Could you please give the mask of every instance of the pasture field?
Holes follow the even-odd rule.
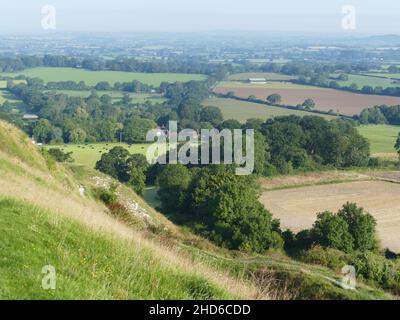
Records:
[[[207,76],[198,74],[185,74],[163,73],[139,73],[131,72],[109,71],[91,71],[82,69],[68,68],[39,67],[13,73],[0,73],[0,76],[11,76],[24,75],[28,77],[36,77],[41,78],[44,82],[61,81],[76,81],[74,82],[84,81],[88,85],[92,86],[102,81],[106,81],[113,85],[116,82],[128,82],[136,80],[148,85],[159,86],[161,82],[186,82],[192,80],[204,80]]]
[[[0,80],[0,89],[6,89],[7,87],[7,80]],[[25,80],[13,80],[13,84],[27,83],[26,82]],[[1,72],[0,74],[1,76]]]
[[[379,78],[366,75],[355,75],[349,74],[347,75],[349,79],[346,81],[340,81],[333,79],[331,80],[337,81],[340,86],[349,86],[354,83],[361,89],[365,86],[380,87],[385,88],[383,89],[390,87],[396,87],[400,86],[400,81],[395,81],[397,80]],[[330,76],[334,77],[333,78],[337,76],[337,74],[334,74]]]
[[[393,183],[382,181],[374,181],[364,181],[346,182],[334,184],[319,185],[278,190],[264,192],[260,198],[260,200],[263,204],[276,218],[280,219],[282,229],[290,229],[297,232],[301,230],[310,228],[313,224],[316,218],[317,213],[327,211],[337,212],[347,201],[356,203],[374,216],[377,221],[377,226],[378,236],[381,242],[382,247],[387,248],[395,252],[400,252],[400,199],[398,196],[400,193],[400,184]]]
[[[349,116],[358,115],[363,109],[377,105],[400,105],[400,97],[396,97],[361,94],[343,91],[296,84],[291,83],[277,82],[262,84],[250,84],[235,82],[222,82],[213,89],[217,93],[226,94],[229,92],[234,92],[236,96],[247,98],[251,95],[255,95],[258,99],[263,99],[272,94],[280,94],[282,97],[282,104],[294,106],[301,104],[308,98],[313,99],[316,104],[316,109],[324,111],[332,111]]]
[[[285,74],[273,73],[269,73],[255,72],[253,73],[245,73],[233,74],[228,77],[228,80],[233,81],[244,81],[249,79],[250,78],[264,78],[268,80],[275,81],[279,81],[292,80],[298,78],[294,76],[283,75]]]
[[[327,119],[332,119],[336,118],[335,116],[325,115],[298,110],[292,110],[284,108],[265,105],[251,102],[235,100],[236,99],[214,98],[209,98],[211,99],[206,99],[203,103],[204,106],[211,106],[218,107],[221,111],[225,119],[233,119],[237,120],[241,122],[245,122],[249,119],[254,118],[265,120],[271,118],[280,116],[293,115],[304,116],[309,115],[314,115],[323,117]]]
[[[373,155],[388,154],[396,154],[396,151],[394,147],[397,138],[400,131],[400,126],[382,125],[364,125],[357,128],[360,134],[369,140],[371,145],[371,152]]]
[[[388,73],[380,72],[378,73],[368,73],[366,74],[371,76],[378,77],[382,77],[390,79],[400,80],[400,74],[398,73]],[[399,86],[400,86],[400,85],[396,85]]]
[[[0,90],[0,108],[1,110],[1,105],[6,101],[7,101],[12,105],[14,109],[13,111],[15,112],[19,112],[23,110],[24,108],[24,103],[12,94],[6,90]]]
[[[130,145],[123,143],[95,143],[93,144],[75,144],[53,145],[46,145],[45,147],[47,150],[53,148],[58,148],[66,152],[72,152],[72,158],[74,159],[75,163],[85,165],[91,168],[94,168],[97,161],[101,158],[102,154],[106,153],[116,146],[120,146],[128,150],[132,154],[146,154],[149,144],[138,144]]]
[[[146,101],[157,103],[162,103],[166,100],[162,96],[157,94],[135,93],[129,93],[129,95],[133,100],[134,103],[143,103]],[[85,98],[91,95],[91,91],[67,90],[53,90],[53,92],[60,93],[75,97],[80,97]],[[117,91],[97,91],[98,96],[106,95],[110,95],[113,100],[118,100],[122,98],[125,92]]]

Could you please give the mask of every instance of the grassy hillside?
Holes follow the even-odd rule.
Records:
[[[139,204],[139,209],[123,219],[113,216],[105,206],[93,198],[91,187],[108,180],[102,175],[77,167],[74,171],[56,164],[42,155],[23,133],[0,120],[0,232],[2,236],[0,266],[0,298],[18,298],[31,299],[54,298],[124,299],[171,298],[252,298],[263,297],[252,285],[214,269],[179,252],[172,243],[181,236],[179,230],[159,214],[153,211],[130,189],[120,186],[119,195],[128,204]],[[49,263],[58,269],[59,287],[54,293],[40,290],[42,276],[41,268]],[[84,197],[80,195],[78,186],[84,184],[86,192]],[[163,234],[170,239],[171,243],[161,242]],[[186,237],[188,241],[195,242],[196,238]]]
[[[263,255],[253,255],[225,250],[214,246],[207,241],[173,224],[165,217],[151,207],[131,189],[92,169],[76,165],[63,166],[56,163],[28,140],[27,136],[14,127],[0,120],[0,253],[0,299],[22,298],[27,299],[191,299],[261,299],[276,298],[291,299],[382,299],[391,297],[381,291],[360,282],[357,291],[344,290],[340,285],[341,274],[321,266],[308,264],[296,261],[279,252],[270,252]],[[110,210],[96,196],[98,189],[108,189],[112,185],[116,186],[118,200],[126,209],[123,214]],[[42,268],[47,265],[55,266],[57,278],[57,290],[41,290]]]
[[[137,244],[130,244],[114,237],[95,232],[72,220],[56,216],[50,212],[34,207],[28,203],[8,198],[0,198],[0,231],[3,239],[0,243],[1,256],[0,261],[0,298],[5,299],[152,299],[215,299],[238,298],[193,272],[174,267],[155,255],[153,251]],[[42,285],[42,267],[49,265],[54,266],[56,273],[56,290],[43,290]]]

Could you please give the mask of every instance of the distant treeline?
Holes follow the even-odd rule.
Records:
[[[381,106],[377,106],[363,110],[360,115],[358,119],[361,124],[383,124],[400,125],[400,105],[392,106],[383,105]]]
[[[22,56],[12,57],[0,57],[0,71],[5,72],[12,72],[21,71],[25,69],[37,67],[62,67],[81,68],[94,71],[105,70],[133,72],[156,73],[178,73],[201,74],[211,75],[222,80],[228,72],[232,72],[232,66],[229,64],[212,64],[205,60],[186,58],[159,60],[143,61],[133,58],[118,58],[114,59],[90,58],[81,58],[55,55],[35,56]]]

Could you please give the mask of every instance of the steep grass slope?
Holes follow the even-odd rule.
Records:
[[[112,216],[106,207],[92,198],[90,194],[83,196],[78,192],[80,184],[68,168],[60,166],[41,154],[40,150],[30,142],[26,136],[11,125],[0,121],[0,288],[0,298],[18,298],[31,299],[54,298],[87,298],[91,299],[114,298],[133,298],[137,299],[158,298],[164,299],[175,298],[265,298],[253,286],[198,262],[181,253],[170,244],[162,244],[154,238],[147,237],[145,231],[130,226]],[[53,292],[41,290],[41,268],[46,265],[52,265],[57,269],[58,289]],[[166,230],[170,227],[173,234],[173,224],[163,226],[164,222],[154,215],[152,225],[162,226]]]

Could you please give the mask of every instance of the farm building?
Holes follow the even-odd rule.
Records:
[[[248,81],[249,83],[256,84],[266,84],[267,82],[268,81],[264,78],[249,78]]]
[[[37,120],[39,117],[37,115],[31,114],[24,114],[23,116],[23,120]]]

